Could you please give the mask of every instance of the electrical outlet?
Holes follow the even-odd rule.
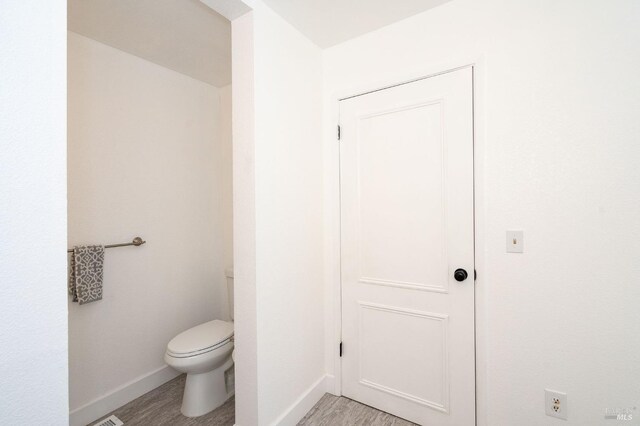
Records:
[[[567,420],[567,397],[566,393],[561,392],[547,389],[545,389],[545,411],[546,415],[562,419]]]

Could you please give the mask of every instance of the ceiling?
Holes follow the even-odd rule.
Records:
[[[409,17],[442,4],[451,0],[262,0],[276,12],[318,45],[323,48],[329,47],[358,36]]]
[[[231,30],[229,21],[198,0],[68,0],[68,26],[69,30],[218,87],[231,83]],[[326,48],[430,9],[451,0],[262,0],[270,7],[320,47]]]
[[[68,0],[68,29],[75,32],[178,72],[218,87],[231,83],[231,30],[229,21],[198,0]]]

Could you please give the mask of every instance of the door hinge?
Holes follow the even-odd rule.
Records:
[[[337,127],[337,140],[340,140],[341,138],[341,127],[339,124]]]
[[[474,268],[474,281],[477,280],[477,272]]]
[[[343,353],[343,344],[344,343],[340,342],[339,347],[339,356],[342,357]]]

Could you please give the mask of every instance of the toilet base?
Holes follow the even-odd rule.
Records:
[[[230,355],[223,365],[211,371],[198,374],[187,374],[181,409],[183,415],[189,417],[197,417],[206,414],[222,405],[234,392],[227,393],[224,374],[233,364],[231,357]]]

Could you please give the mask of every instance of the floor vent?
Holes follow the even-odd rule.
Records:
[[[100,421],[94,424],[93,426],[122,426],[124,423],[114,415],[111,416]]]

